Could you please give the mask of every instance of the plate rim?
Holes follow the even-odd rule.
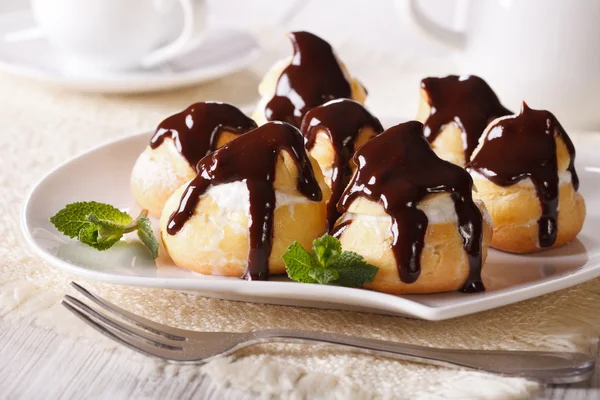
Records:
[[[336,296],[360,298],[364,296],[377,305],[377,310],[399,316],[414,317],[432,321],[439,321],[473,314],[516,303],[577,285],[600,276],[600,262],[584,270],[580,270],[551,279],[543,279],[530,284],[518,285],[510,289],[501,290],[488,297],[482,297],[466,303],[458,303],[440,306],[430,306],[399,295],[395,295],[363,289],[291,282],[263,281],[252,281],[253,291],[257,292],[264,287],[276,291],[285,288],[289,289],[289,284],[310,287],[311,296],[317,295],[321,297],[332,293]],[[31,186],[24,201],[20,217],[20,226],[21,232],[28,246],[36,254],[53,266],[70,274],[87,279],[118,285],[218,293],[224,285],[232,292],[244,294],[248,282],[240,280],[220,279],[213,280],[131,276],[95,271],[69,263],[49,253],[37,243],[29,228],[27,216],[35,193],[46,180],[69,164],[107,147],[127,141],[134,141],[150,137],[153,131],[145,131],[130,135],[125,135],[104,141],[62,162],[50,171],[46,173]],[[577,153],[588,152],[586,147],[579,148]],[[326,300],[316,300],[326,304]],[[272,295],[267,297],[278,298]],[[373,309],[373,303],[369,308]]]

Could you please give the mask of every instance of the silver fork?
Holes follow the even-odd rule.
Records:
[[[199,364],[221,356],[229,355],[242,348],[260,343],[275,342],[287,342],[307,344],[326,343],[356,350],[368,354],[443,366],[463,367],[506,375],[524,377],[546,383],[573,383],[589,379],[594,369],[596,359],[582,353],[559,352],[462,350],[425,347],[388,341],[313,331],[289,329],[275,329],[244,333],[214,332],[201,332],[178,329],[154,322],[127,311],[90,292],[75,282],[71,282],[71,286],[101,309],[92,307],[67,294],[61,303],[82,320],[104,335],[136,351],[171,362]]]

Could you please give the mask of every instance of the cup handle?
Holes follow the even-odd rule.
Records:
[[[183,27],[182,31],[178,37],[168,44],[155,50],[144,56],[141,62],[142,66],[147,68],[156,66],[182,54],[187,48],[190,42],[197,34],[199,28],[204,26],[205,16],[204,1],[182,0],[177,0],[183,11]]]
[[[445,27],[431,20],[426,14],[421,7],[418,0],[406,0],[406,13],[411,21],[419,30],[424,36],[453,50],[460,50],[464,49],[467,39],[467,35],[462,31]],[[457,25],[457,21],[465,16],[468,4],[468,0],[459,0],[458,7],[455,12],[455,18],[454,25]]]

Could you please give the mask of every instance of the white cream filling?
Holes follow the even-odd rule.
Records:
[[[570,171],[566,170],[558,173],[559,182],[559,186],[571,183],[572,179]],[[515,184],[518,187],[526,188],[535,189],[535,186],[530,178],[527,178],[520,181]],[[469,171],[469,172],[473,180],[483,180],[490,181],[487,177],[476,171]]]
[[[209,196],[219,207],[215,212],[211,213],[198,214],[193,218],[199,218],[204,219],[204,223],[217,227],[217,234],[211,236],[210,242],[203,244],[204,249],[213,252],[216,258],[209,260],[212,266],[216,268],[226,263],[237,262],[240,260],[232,260],[230,254],[222,251],[220,244],[225,235],[224,230],[226,226],[239,234],[247,234],[248,230],[248,225],[246,220],[239,218],[239,212],[249,217],[249,210],[250,206],[249,197],[249,192],[246,183],[242,181],[238,181],[225,184],[212,186],[200,197],[201,200]],[[299,194],[289,194],[276,191],[276,202],[275,209],[288,206],[293,218],[293,211],[294,205],[310,202],[312,201]],[[184,229],[181,234],[185,235],[186,230]],[[239,263],[247,262],[244,260]]]
[[[453,222],[457,222],[458,218],[456,212],[454,202],[450,196],[444,195],[442,196],[436,196],[421,202],[417,206],[417,208],[423,211],[426,215],[430,224],[437,224]]]
[[[572,176],[569,170],[565,170],[558,173],[559,182],[558,185],[560,187],[566,184],[571,184],[572,180]],[[520,188],[529,189],[535,190],[535,186],[530,178],[525,179],[520,181],[514,185]],[[474,181],[479,180],[484,180],[489,181],[489,179],[483,175],[476,171],[469,171]],[[529,224],[536,224],[538,219],[533,219],[529,221]],[[560,201],[557,207],[557,211],[561,210],[560,209]],[[513,194],[507,198],[513,198],[517,195]],[[475,187],[477,186],[475,181]]]
[[[220,185],[211,185],[205,193],[201,197],[201,199],[208,197],[211,197],[214,202],[218,205],[220,209],[226,212],[242,212],[249,213],[249,192],[245,182],[239,181],[229,183]]]
[[[213,200],[223,211],[230,212],[244,212],[248,215],[250,206],[249,201],[249,192],[246,183],[242,181],[238,181],[225,184],[212,186],[200,198],[210,196]],[[297,204],[312,202],[301,194],[292,194],[275,191],[276,199],[275,209],[286,206],[293,206]]]
[[[436,196],[421,202],[417,206],[417,208],[425,213],[429,224],[440,224],[453,222],[457,222],[458,218],[456,212],[454,202],[450,196]],[[343,220],[356,219],[369,223],[384,222],[391,224],[391,217],[388,215],[370,215],[350,213],[345,213]]]
[[[334,167],[330,167],[326,168],[321,167],[321,171],[326,181],[332,182],[333,168]]]
[[[366,230],[370,231],[375,232],[377,238],[380,238],[382,241],[391,236],[391,230],[392,218],[388,215],[373,215],[357,214],[348,212],[343,214],[342,222],[349,220],[359,221],[365,226]]]

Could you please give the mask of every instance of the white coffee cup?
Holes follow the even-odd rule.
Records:
[[[600,1],[591,0],[499,0],[459,1],[456,15],[464,24],[464,30],[458,31],[440,25],[431,20],[420,6],[427,4],[418,0],[407,0],[407,16],[429,37],[452,48],[457,54],[457,61],[462,73],[476,74],[488,81],[504,103],[514,111],[518,111],[520,102],[524,99],[531,107],[548,109],[553,112],[564,125],[581,129],[600,129],[600,113],[598,107],[600,103]]]
[[[68,68],[83,71],[121,70],[143,66],[147,67],[157,65],[180,55],[187,49],[192,41],[198,40],[205,26],[206,17],[205,13],[204,0],[31,0],[33,14],[43,36],[64,55]]]

